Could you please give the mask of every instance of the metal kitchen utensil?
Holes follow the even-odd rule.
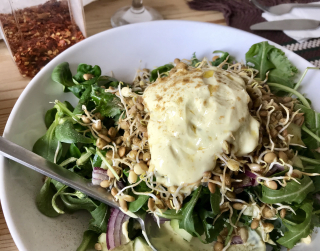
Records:
[[[263,22],[255,24],[250,27],[251,30],[300,30],[315,29],[319,27],[320,23],[320,21],[316,20],[302,19],[287,19],[289,20],[273,21],[267,22]]]
[[[94,186],[86,179],[58,165],[53,163],[34,153],[0,136],[0,152],[3,156],[23,165],[33,170],[51,178],[60,182],[91,197],[96,199],[112,207],[120,209],[119,204],[114,200],[112,195],[105,189],[99,186]],[[151,248],[155,251],[157,251],[151,244],[149,240],[147,231],[151,231],[152,229],[149,222],[147,229],[142,214],[141,216],[136,214],[137,218],[136,219],[140,223],[143,234]]]
[[[275,15],[280,15],[288,13],[294,8],[320,8],[320,4],[301,4],[297,3],[289,4],[282,4],[275,6],[268,7],[263,5],[257,0],[251,0],[251,1],[255,6],[264,11],[267,12],[271,13]]]

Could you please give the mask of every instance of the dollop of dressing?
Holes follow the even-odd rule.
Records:
[[[160,78],[146,89],[143,95],[145,108],[150,114],[150,119],[148,125],[148,138],[151,155],[151,164],[155,169],[157,181],[167,186],[189,184],[199,181],[205,171],[213,170],[218,155],[223,153],[222,143],[226,140],[231,146],[231,152],[237,156],[242,156],[253,151],[258,144],[259,130],[259,123],[250,114],[248,108],[249,96],[246,91],[244,80],[235,74],[216,67],[205,69],[180,69],[164,78]]]

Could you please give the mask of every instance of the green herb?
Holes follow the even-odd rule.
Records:
[[[191,60],[191,66],[195,67],[202,61],[198,60],[197,56],[196,58],[196,53],[194,52],[192,57]]]
[[[137,195],[132,192],[129,194],[135,198],[135,201],[129,203],[129,208],[128,206],[129,211],[133,212],[134,213],[138,211],[145,205],[149,198],[149,196],[145,195]],[[147,185],[146,185],[144,181],[143,180],[140,184],[135,187],[134,186],[135,191],[140,192],[151,192]],[[137,182],[140,180],[139,176]]]
[[[91,74],[95,77],[99,77],[101,75],[101,71],[100,67],[96,65],[97,66],[92,67],[91,65],[83,64],[79,64],[77,70],[77,72],[75,76],[73,76],[73,79],[76,80],[77,83],[82,83],[87,81],[83,78],[84,73],[85,74]]]
[[[67,119],[61,124],[57,125],[55,132],[56,133],[56,137],[60,142],[69,143],[82,143],[89,144],[95,142],[90,138],[88,138],[84,136],[80,133],[76,131],[73,124],[71,120]]]
[[[161,77],[161,74],[168,72],[174,67],[172,64],[167,64],[162,66],[161,66],[151,71],[150,76],[150,82],[152,82],[156,81],[156,80],[160,74]]]
[[[57,156],[56,161],[58,161],[61,153],[61,145],[55,134],[55,130],[57,126],[57,122],[55,122],[51,124],[51,125],[44,136],[37,140],[33,147],[33,152],[52,162],[54,162],[55,158],[55,156]],[[60,154],[56,154],[56,150],[58,153]]]
[[[83,105],[87,106],[87,105],[90,100],[91,91],[92,87],[90,86],[88,86],[83,93],[80,98],[78,103],[73,112],[73,114],[81,114],[85,113],[83,112],[82,107]]]
[[[59,213],[56,212],[52,205],[52,199],[56,192],[55,192],[54,188],[51,183],[51,178],[47,178],[45,181],[45,182],[36,198],[36,205],[39,211],[43,214],[49,217],[55,217],[59,216]]]
[[[97,112],[100,112],[103,116],[110,117],[114,117],[121,114],[121,113],[124,109],[122,106],[120,99],[115,95],[104,91],[106,90],[97,86],[93,86],[91,92],[90,97],[95,104],[95,108]]]
[[[284,233],[284,236],[278,239],[277,242],[282,245],[290,249],[303,238],[307,237],[310,233],[311,222],[312,214],[312,203],[310,202],[304,202],[300,208],[304,211],[306,215],[305,219],[302,223],[294,225],[292,225],[284,223],[285,226],[287,227],[288,231]]]
[[[213,221],[214,220],[216,215],[212,212],[206,210],[202,208],[201,210],[200,208],[199,214],[201,221],[202,222],[205,235],[205,241],[202,240],[202,242],[206,243],[210,243],[217,240],[217,238],[220,232],[223,230],[225,222],[226,222],[226,218],[222,216],[218,218],[214,225],[212,225]]]
[[[55,194],[52,198],[52,206],[56,212],[60,214],[64,214],[65,212],[61,209],[60,208],[57,204],[56,201],[58,197],[61,194],[68,188],[66,185],[63,185]]]
[[[94,231],[90,230],[88,230],[84,232],[82,241],[80,245],[77,249],[76,251],[86,251],[90,249],[93,249],[95,244],[96,243],[99,236],[99,234]]]
[[[220,189],[216,189],[215,193],[213,194],[210,193],[210,202],[213,214],[214,215],[218,215],[220,212],[220,206],[219,206],[221,199],[221,194],[219,190]]]
[[[196,205],[198,200],[200,197],[202,190],[202,186],[201,186],[195,190],[192,195],[191,200],[184,204],[184,205],[182,209],[182,214],[183,218],[179,223],[179,228],[181,228],[185,230],[192,235],[196,237],[200,237],[202,234],[204,230],[203,230],[201,222],[198,216],[194,210],[195,205]]]
[[[68,195],[62,194],[60,197],[62,202],[64,205],[64,210],[69,213],[72,213],[81,210],[86,210],[90,212],[96,209],[97,207],[97,206],[93,201],[91,198],[87,197],[81,199],[73,197],[72,195]]]
[[[253,45],[246,54],[246,58],[247,64],[254,67],[255,69],[259,70],[259,78],[264,80],[268,71],[269,73],[268,78],[268,82],[272,82],[287,86],[293,89],[294,83],[293,81],[298,71],[296,67],[290,62],[283,51],[279,49],[265,41]]]
[[[55,67],[53,71],[51,76],[53,81],[54,81],[63,85],[66,87],[70,87],[74,85],[74,83],[72,79],[72,74],[70,70],[69,65],[67,62],[63,62]]]
[[[70,156],[77,158],[80,158],[81,157],[81,153],[78,147],[73,143],[70,145],[69,152],[70,152]]]
[[[107,205],[101,203],[95,210],[91,212],[92,218],[90,221],[89,226],[89,230],[92,230],[98,233],[103,233],[107,231],[107,223],[110,215],[110,211]]]
[[[54,122],[57,111],[55,108],[51,108],[53,109],[50,109],[46,112],[45,117],[45,124],[47,128],[48,129],[51,125]]]
[[[273,190],[265,186],[262,186],[262,195],[261,200],[265,203],[269,203],[269,204],[286,202],[287,203],[295,202],[300,203],[305,199],[308,193],[313,192],[315,188],[312,180],[307,176],[303,176],[303,178],[301,179],[297,179],[300,183],[300,184],[294,181],[289,181],[285,187],[281,187],[281,188],[277,190]]]
[[[113,174],[118,181],[120,178],[113,168],[107,160],[102,154],[98,148],[96,151],[96,152],[98,155],[110,170]]]
[[[230,60],[230,57],[228,52],[226,52],[222,51],[218,50],[217,50],[213,52],[214,54],[218,53],[221,54],[219,58],[218,58],[210,64],[212,64],[212,66],[218,66],[223,62],[229,57]],[[229,60],[228,60],[229,62],[231,61]]]

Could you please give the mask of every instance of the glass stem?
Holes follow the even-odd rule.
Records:
[[[131,11],[134,13],[142,13],[144,11],[143,0],[133,0],[132,2]]]

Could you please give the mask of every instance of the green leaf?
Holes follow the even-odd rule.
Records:
[[[72,113],[74,109],[74,108],[71,104],[70,102],[66,101],[64,101],[64,103],[68,110],[69,109]]]
[[[56,137],[60,142],[69,143],[77,143],[92,144],[94,141],[90,138],[88,138],[84,136],[80,133],[75,130],[74,127],[74,126],[71,120],[68,119],[63,122],[63,123],[58,125],[56,128]]]
[[[154,82],[158,78],[158,74],[161,75],[162,73],[169,72],[174,66],[171,64],[167,64],[162,66],[161,66],[151,71],[150,76],[150,82]]]
[[[63,85],[67,87],[70,87],[74,85],[74,83],[72,79],[72,74],[70,70],[69,65],[67,62],[63,62],[55,67],[53,71],[51,76],[53,81],[54,81]]]
[[[226,219],[224,216],[220,216],[213,226],[212,224],[214,219],[216,215],[212,212],[206,210],[202,208],[203,209],[200,209],[199,215],[203,225],[205,236],[206,237],[205,240],[206,243],[210,243],[217,240],[217,237],[222,230],[223,230]]]
[[[65,185],[64,185],[58,189],[58,190],[52,198],[52,206],[56,212],[60,214],[64,214],[65,213],[58,205],[57,201],[56,201],[63,192],[64,194],[64,192],[68,187]]]
[[[90,220],[89,226],[89,230],[92,230],[98,233],[102,233],[107,231],[107,224],[109,217],[110,214],[108,206],[102,203],[95,209],[95,210],[91,212],[92,218],[94,218]]]
[[[197,56],[196,58],[196,53],[193,53],[193,55],[191,59],[191,66],[196,67],[196,65],[200,62],[202,61],[198,60]]]
[[[300,104],[296,104],[294,108],[296,110],[300,109],[300,112],[304,113],[304,125],[312,132],[319,137],[320,133],[320,114],[315,111],[312,109]],[[308,146],[308,148],[313,150],[319,147],[320,145],[320,144],[316,139],[309,135],[308,135],[302,139],[304,143]]]
[[[196,205],[198,200],[201,195],[202,190],[202,186],[198,187],[193,193],[191,198],[188,202],[183,205],[182,212],[183,218],[179,223],[179,228],[181,228],[185,230],[189,233],[194,236],[200,237],[204,231],[202,225],[201,221],[199,217],[195,211],[194,213],[194,208]],[[200,229],[199,225],[200,226],[202,227]]]
[[[90,212],[96,209],[97,207],[97,206],[93,201],[91,198],[87,197],[81,199],[73,197],[74,196],[62,194],[60,197],[65,207],[65,211],[69,213],[72,213],[79,210],[86,210]]]
[[[213,67],[214,66],[219,66],[222,62],[226,60],[229,55],[229,53],[227,52],[217,50],[212,53],[219,53],[221,54],[220,57],[211,63]],[[228,60],[229,62],[231,61],[229,60]]]
[[[55,135],[55,131],[57,124],[56,122],[55,122],[51,124],[51,125],[44,136],[43,136],[36,141],[33,147],[33,152],[52,162],[54,162],[55,154],[56,156],[56,151],[60,145],[60,143],[58,139],[57,139]],[[59,159],[59,155],[58,153],[56,161],[60,160]],[[59,152],[61,153],[61,146]]]
[[[315,188],[313,182],[309,177],[304,175],[302,179],[296,179],[302,184],[299,184],[293,180],[286,183],[288,185],[277,190],[273,190],[263,185],[262,188],[262,195],[261,200],[265,203],[271,204],[284,202],[289,203],[295,202],[300,203],[305,199],[308,194],[308,193],[313,192]]]
[[[292,88],[294,84],[293,80],[295,76],[298,71],[296,67],[288,60],[283,51],[279,49],[265,41],[252,45],[248,52],[246,54],[246,58],[247,64],[254,67],[255,69],[259,70],[259,78],[263,80],[266,78],[266,74],[269,70],[268,82],[273,82],[282,84],[288,86]]]
[[[120,115],[123,110],[121,102],[119,98],[115,95],[111,93],[105,92],[105,89],[95,86],[92,87],[91,96],[92,100],[95,104],[96,111],[101,113],[103,116],[110,117],[114,117],[118,115]]]
[[[288,230],[288,231],[284,233],[284,236],[278,239],[277,242],[282,245],[290,249],[293,248],[296,243],[300,242],[301,238],[306,238],[310,233],[311,222],[312,214],[312,203],[310,202],[306,202],[299,208],[305,211],[306,215],[305,219],[302,223],[294,225],[292,225],[284,223]]]
[[[83,114],[82,105],[86,105],[87,107],[87,105],[90,100],[91,88],[93,87],[89,86],[88,86],[82,94],[80,98],[78,103],[73,112],[73,114]]]
[[[95,77],[99,77],[101,75],[101,71],[100,67],[96,65],[97,66],[92,67],[91,65],[83,64],[79,64],[77,70],[77,72],[75,76],[73,76],[73,78],[77,83],[82,84],[87,81],[83,78],[84,73],[85,74],[91,74]]]
[[[129,194],[135,198],[135,201],[129,203],[129,211],[134,212],[132,213],[136,212],[141,209],[144,204],[148,201],[149,197],[150,196],[144,195],[137,195],[131,192]],[[136,192],[150,192],[150,187],[149,189],[143,180],[139,185],[134,188]],[[138,178],[137,182],[141,179],[139,178]]]
[[[99,235],[99,234],[94,231],[90,230],[88,230],[84,232],[82,241],[80,245],[77,249],[76,251],[88,251],[90,249],[94,249],[95,242],[96,243],[97,243]]]
[[[51,186],[51,178],[47,178],[45,181],[45,182],[40,190],[40,191],[36,198],[36,205],[39,211],[43,214],[49,217],[55,217],[59,216],[59,213],[56,212],[52,206],[52,199],[54,195],[56,192],[53,186],[52,184]]]
[[[220,206],[219,206],[221,199],[221,194],[219,190],[220,189],[216,189],[215,193],[213,194],[210,193],[210,198],[211,210],[212,208],[213,215],[218,215],[220,212]]]
[[[77,146],[76,146],[73,142],[70,146],[69,150],[71,158],[72,157],[79,158],[81,157],[81,153]]]
[[[50,109],[46,112],[45,117],[45,124],[47,128],[49,128],[53,122],[54,122],[57,111],[56,108],[51,108],[53,109]]]

